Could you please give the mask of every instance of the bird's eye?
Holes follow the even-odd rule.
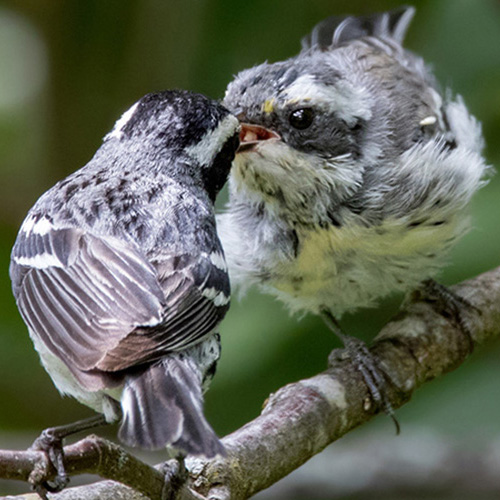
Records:
[[[314,119],[314,112],[312,108],[299,108],[290,113],[289,118],[289,122],[295,129],[303,130],[309,127],[312,123]]]

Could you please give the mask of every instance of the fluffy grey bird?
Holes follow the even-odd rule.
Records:
[[[332,17],[318,24],[302,42],[302,52],[286,61],[262,64],[239,73],[228,87],[223,104],[242,121],[241,145],[230,176],[230,201],[217,223],[228,262],[232,284],[242,287],[254,285],[284,301],[292,311],[320,313],[347,345],[354,358],[360,344],[345,336],[334,322],[345,312],[374,305],[378,299],[396,291],[408,292],[439,271],[449,250],[468,228],[467,203],[483,182],[488,169],[481,155],[483,144],[480,126],[467,110],[461,98],[443,97],[432,75],[421,58],[403,48],[402,41],[415,9],[406,8],[365,17]],[[368,366],[372,393],[377,399],[377,368]]]
[[[21,227],[12,252],[10,272],[16,301],[42,363],[61,393],[70,395],[103,415],[97,422],[121,420],[119,439],[132,446],[155,449],[170,445],[184,452],[212,456],[223,452],[222,444],[204,417],[202,407],[202,389],[212,377],[220,352],[219,337],[215,330],[229,308],[230,288],[224,255],[216,231],[213,203],[217,194],[225,182],[238,144],[239,122],[224,107],[200,95],[181,91],[167,91],[144,96],[122,116],[89,163],[47,191],[29,212]]]

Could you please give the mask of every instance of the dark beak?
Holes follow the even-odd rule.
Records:
[[[240,141],[240,145],[236,153],[246,152],[251,150],[259,143],[263,141],[270,140],[279,140],[280,136],[273,131],[263,127],[251,124],[245,123],[241,123]]]

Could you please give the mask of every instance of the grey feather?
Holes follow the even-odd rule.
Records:
[[[190,454],[198,455],[202,454],[209,457],[225,453],[223,446],[203,415],[202,406],[201,375],[196,365],[187,359],[170,356],[139,374],[128,376],[125,383],[123,399],[124,416],[119,433],[120,439],[128,445],[151,449],[160,449],[167,443]]]
[[[304,51],[312,49],[326,50],[335,48],[350,41],[368,36],[391,39],[401,45],[409,25],[415,13],[414,7],[401,7],[391,11],[382,13],[356,17],[352,16],[343,17],[333,16],[326,19],[317,24],[313,29],[311,33],[302,39],[302,48]]]

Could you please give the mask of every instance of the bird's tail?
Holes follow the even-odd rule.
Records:
[[[202,455],[209,457],[225,453],[223,446],[204,416],[201,386],[201,377],[198,369],[189,358],[182,358],[174,356],[165,357],[160,363],[152,365],[142,372],[128,377],[126,381],[122,396],[123,419],[119,431],[119,438],[127,445],[149,449],[159,449],[169,445],[188,454]]]

